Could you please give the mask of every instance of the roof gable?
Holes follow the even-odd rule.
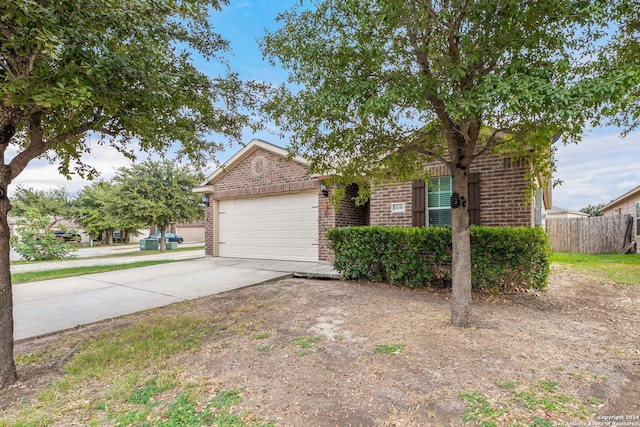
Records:
[[[198,188],[194,189],[196,192],[204,187],[210,186],[220,179],[250,155],[256,151],[261,149],[272,153],[283,158],[288,157],[289,153],[286,149],[264,141],[259,139],[253,139],[239,151],[217,169],[200,184]],[[296,155],[291,160],[305,166],[309,166],[308,162],[303,157]]]

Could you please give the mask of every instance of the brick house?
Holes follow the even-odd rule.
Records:
[[[602,208],[601,210],[604,216],[622,215],[630,215],[634,219],[632,227],[631,235],[635,242],[635,250],[640,252],[640,186],[638,186],[633,189],[613,200]]]
[[[330,256],[325,235],[327,230],[333,227],[352,225],[388,225],[409,226],[450,225],[450,212],[451,179],[445,166],[435,163],[427,165],[433,186],[418,182],[390,183],[373,189],[369,202],[363,206],[356,206],[351,199],[359,191],[356,185],[349,186],[338,210],[334,210],[327,197],[328,192],[321,177],[309,176],[307,162],[300,155],[288,160],[286,150],[255,138],[205,180],[194,192],[202,193],[207,206],[205,220],[205,253],[210,256],[295,260],[306,261],[328,260]],[[530,183],[524,178],[529,166],[526,161],[512,161],[507,158],[491,155],[477,158],[470,171],[469,203],[471,223],[490,226],[532,226],[541,220],[540,212],[551,206],[550,187],[539,190],[533,200],[528,200],[526,190]]]

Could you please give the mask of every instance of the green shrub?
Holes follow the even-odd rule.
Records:
[[[334,254],[334,268],[342,273],[346,279],[382,281],[401,286],[422,287],[441,283],[442,279],[450,276],[451,254],[451,229],[444,227],[396,227],[368,226],[335,228],[328,232],[329,245]],[[514,287],[540,289],[546,286],[550,263],[549,259],[550,251],[547,236],[541,228],[475,227],[471,227],[471,247],[472,283],[475,288],[499,291]]]
[[[29,211],[25,213],[24,217],[16,221],[16,230],[17,234],[11,237],[10,243],[14,250],[25,260],[32,260],[36,261],[62,259],[72,257],[77,248],[65,242],[64,239],[55,237],[54,232],[50,228],[50,219],[42,215],[35,211]]]

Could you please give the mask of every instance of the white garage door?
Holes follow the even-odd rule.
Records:
[[[219,256],[224,257],[232,257],[312,261],[318,261],[318,193],[312,192],[228,200],[221,200],[219,208]]]

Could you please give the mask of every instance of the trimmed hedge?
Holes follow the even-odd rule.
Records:
[[[327,235],[334,258],[334,268],[342,273],[346,279],[383,281],[395,285],[415,288],[441,284],[443,278],[450,277],[451,253],[451,229],[446,227],[400,227],[366,226],[334,228],[330,230]],[[485,227],[471,226],[471,243],[472,283],[474,288],[490,290],[496,292],[514,288],[545,289],[550,268],[550,247],[546,233],[541,228],[511,227]]]

